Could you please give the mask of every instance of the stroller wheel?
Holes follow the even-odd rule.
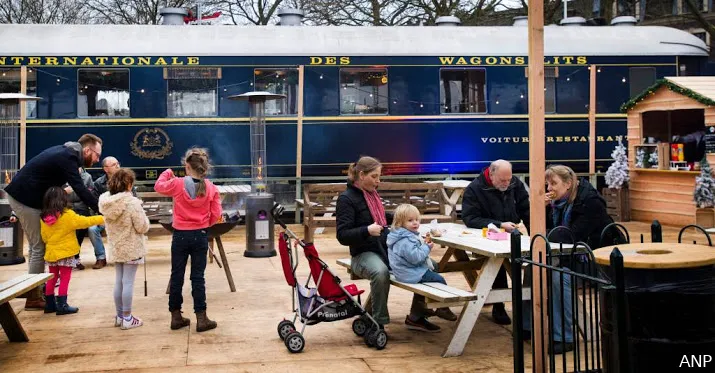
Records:
[[[352,328],[354,333],[358,336],[363,336],[366,332],[368,328],[367,323],[362,317],[355,319],[352,324]]]
[[[381,350],[384,349],[387,343],[388,339],[387,334],[383,331],[385,330],[380,330],[376,333],[372,334],[371,338],[374,346],[377,350]]]
[[[375,332],[379,330],[373,325],[371,325],[364,333],[363,337],[364,337],[365,344],[369,347],[374,347],[374,339],[370,336],[376,333]]]
[[[295,326],[292,321],[286,320],[284,320],[279,323],[277,328],[278,334],[281,340],[286,340],[284,339],[288,336],[287,335],[296,330]]]
[[[298,353],[302,351],[305,345],[305,341],[302,335],[298,331],[294,331],[289,334],[285,338],[284,342],[286,346],[291,353]]]

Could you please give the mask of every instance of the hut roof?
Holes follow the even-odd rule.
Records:
[[[647,99],[662,87],[666,88],[681,95],[688,97],[705,105],[710,106],[715,106],[715,77],[705,76],[681,76],[679,77],[664,77],[638,95],[632,98],[621,106],[621,111],[625,113],[634,107],[639,103]]]

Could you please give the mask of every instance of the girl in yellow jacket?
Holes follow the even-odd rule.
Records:
[[[43,198],[43,207],[41,213],[41,235],[46,247],[44,259],[49,268],[49,272],[55,275],[47,283],[45,288],[46,300],[45,313],[56,312],[57,316],[78,312],[78,308],[69,306],[67,302],[68,288],[72,270],[77,264],[75,256],[80,250],[75,231],[79,229],[85,229],[92,226],[104,224],[104,218],[100,216],[83,217],[70,210],[68,196],[62,188],[54,186],[48,189]],[[54,290],[59,276],[60,284],[57,297],[54,296]]]

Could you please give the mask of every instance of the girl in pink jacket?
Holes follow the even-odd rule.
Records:
[[[197,321],[196,331],[200,332],[216,328],[218,323],[209,319],[206,314],[206,301],[204,272],[206,267],[208,244],[207,228],[217,223],[221,219],[222,211],[218,189],[206,177],[209,172],[210,166],[207,150],[199,148],[193,148],[187,151],[184,159],[186,176],[182,178],[176,177],[171,169],[164,170],[155,184],[155,191],[162,194],[173,197],[173,233],[171,250],[172,266],[170,282],[169,309],[172,315],[171,329],[175,330],[189,325],[190,320],[181,316],[181,307],[183,302],[182,291],[187,260],[191,256],[191,273],[192,293]]]

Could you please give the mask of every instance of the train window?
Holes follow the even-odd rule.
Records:
[[[298,69],[254,69],[254,86],[257,91],[263,91],[285,95],[286,99],[265,101],[265,115],[293,115],[297,114],[297,109]]]
[[[0,93],[17,93],[21,91],[21,68],[0,68]],[[36,96],[37,88],[36,70],[29,68],[27,70],[27,95]],[[36,101],[29,101],[26,103],[27,109],[27,118],[36,118]]]
[[[168,68],[164,70],[164,76],[167,81],[167,117],[201,117],[216,116],[218,112],[218,83],[221,78],[221,68]]]
[[[544,101],[545,113],[556,113],[556,81],[559,76],[559,71],[558,67],[548,66],[544,66]],[[528,66],[525,70],[525,75],[528,80]]]
[[[445,68],[440,70],[440,93],[441,113],[486,113],[486,70],[479,68]]]
[[[108,116],[117,117],[128,117],[130,112],[129,109],[129,100],[130,96],[129,87],[129,69],[78,69],[78,116],[83,117]]]
[[[656,79],[656,71],[654,67],[630,67],[629,70],[630,92],[630,97],[634,97],[640,94],[655,83]]]
[[[341,114],[388,114],[388,85],[387,68],[345,68],[340,70],[340,84]]]

